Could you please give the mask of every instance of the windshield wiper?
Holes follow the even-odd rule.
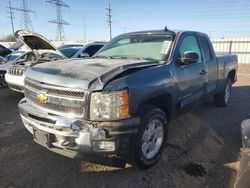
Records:
[[[110,58],[115,59],[131,59],[144,60],[144,58],[140,57],[126,56],[113,56]]]
[[[92,57],[95,58],[102,58],[111,59],[113,57],[109,56],[103,55],[100,55]]]

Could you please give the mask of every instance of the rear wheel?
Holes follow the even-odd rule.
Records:
[[[232,82],[231,79],[227,78],[225,88],[224,86],[223,92],[222,90],[219,94],[215,95],[214,100],[216,106],[218,106],[223,107],[228,105],[229,100],[231,93],[232,86]]]
[[[159,159],[162,153],[164,146],[164,144],[167,138],[167,118],[165,114],[161,109],[151,106],[147,106],[143,109],[144,113],[141,114],[141,121],[142,119],[141,125],[139,129],[138,134],[136,139],[134,155],[135,163],[136,163],[138,167],[143,169],[148,168],[156,163]]]

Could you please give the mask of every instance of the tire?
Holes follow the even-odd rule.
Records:
[[[216,106],[223,107],[227,106],[229,101],[230,96],[231,94],[232,82],[230,78],[227,78],[226,80],[226,84],[223,90],[224,91],[222,91],[218,94],[214,96],[214,101]]]
[[[144,169],[148,168],[155,164],[160,158],[163,151],[163,149],[167,139],[167,118],[165,113],[161,109],[151,106],[144,106],[144,107],[140,109],[144,112],[140,113],[141,117],[141,124],[137,134],[137,136],[135,140],[134,151],[134,160],[136,164],[139,168]]]
[[[7,84],[5,80],[5,73],[0,73],[0,87],[7,87]]]

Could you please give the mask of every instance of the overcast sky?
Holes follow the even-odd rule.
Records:
[[[213,38],[228,37],[250,37],[250,0],[209,0],[205,1],[199,0],[146,0],[93,0],[89,1],[83,0],[65,0],[63,1],[71,7],[63,9],[63,17],[70,25],[64,27],[67,40],[84,40],[84,21],[86,28],[86,38],[89,40],[100,40],[109,38],[109,33],[105,8],[111,3],[113,26],[113,36],[126,32],[142,30],[163,29],[166,25],[170,28],[178,29],[195,30],[205,32]],[[55,8],[49,4],[44,0],[28,0],[29,4],[29,8],[36,12],[36,14],[29,14],[35,31],[50,39],[55,39],[56,35],[56,25],[47,21],[56,19],[56,13]],[[2,13],[0,20],[0,37],[11,34],[11,27],[10,20],[7,13],[8,0],[1,0],[0,12]],[[21,28],[22,19],[20,12],[15,11],[14,26],[16,30]],[[21,0],[10,0],[13,7],[20,7]]]

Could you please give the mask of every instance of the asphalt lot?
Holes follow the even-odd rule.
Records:
[[[34,143],[30,134],[23,126],[18,114],[17,105],[23,95],[10,91],[8,88],[0,89],[0,187],[106,187],[182,187],[232,187],[234,183],[237,170],[241,144],[240,127],[241,121],[250,117],[250,65],[241,65],[239,68],[238,81],[234,86],[229,106],[225,108],[219,108],[210,103],[198,106],[190,112],[185,113],[173,121],[169,125],[169,140],[162,157],[158,164],[147,170],[140,170],[134,167],[127,165],[125,169],[121,169],[74,160],[55,154]]]

